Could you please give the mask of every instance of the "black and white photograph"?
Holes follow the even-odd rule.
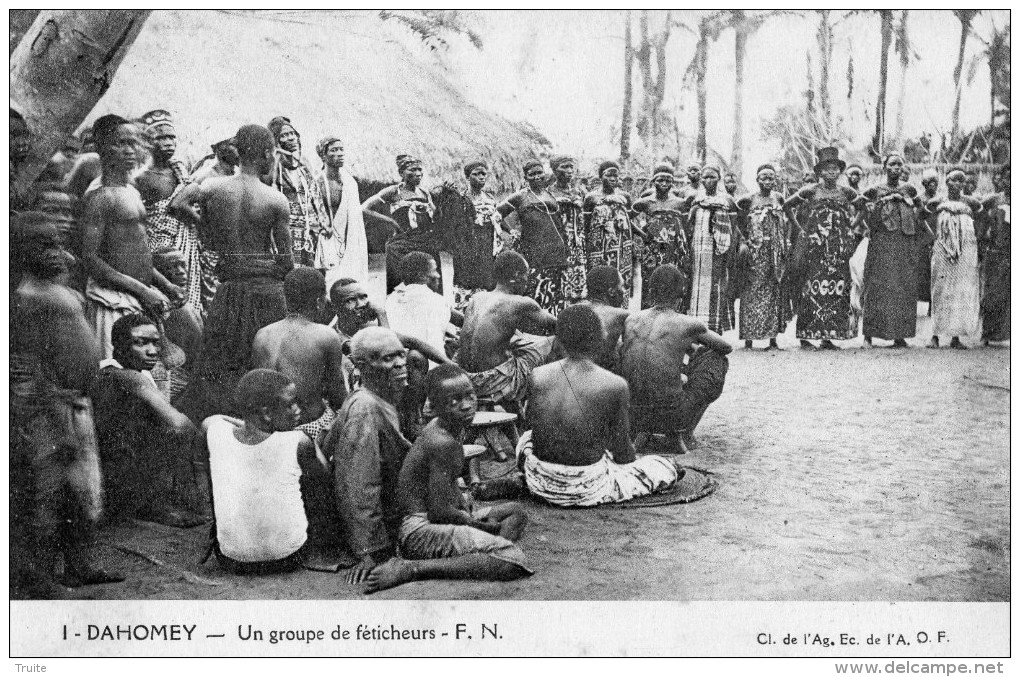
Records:
[[[10,9],[9,433],[11,657],[448,655],[815,657],[876,657],[877,672],[929,672],[888,661],[959,656],[975,674],[977,658],[1010,657],[1011,14],[1009,9],[433,9]]]

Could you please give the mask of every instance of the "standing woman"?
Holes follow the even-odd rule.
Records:
[[[438,241],[434,226],[435,206],[430,194],[420,187],[423,175],[422,161],[407,154],[396,156],[396,164],[402,180],[397,184],[384,189],[363,203],[362,209],[365,214],[390,225],[396,230],[386,242],[386,294],[391,293],[401,282],[400,263],[404,256],[413,251],[423,251],[433,256],[441,275],[441,265],[438,253]]]
[[[920,232],[922,228],[918,223],[919,198],[915,187],[902,184],[903,157],[895,153],[886,156],[883,165],[886,175],[886,183],[869,188],[864,194],[867,204],[867,217],[870,240],[865,265],[863,303],[863,329],[865,345],[870,346],[874,337],[893,341],[892,348],[907,348],[906,339],[915,335],[917,306],[916,271],[920,245]]]
[[[850,302],[852,281],[849,262],[859,242],[855,226],[860,217],[855,218],[855,210],[863,210],[863,200],[855,190],[836,183],[845,166],[834,146],[818,150],[815,172],[823,179],[818,183],[805,185],[785,202],[785,211],[797,227],[798,233],[793,255],[793,264],[802,279],[796,310],[797,317],[796,334],[803,348],[813,348],[810,339],[820,339],[819,349],[839,349],[832,341],[851,339],[857,336],[857,328]]]
[[[996,191],[986,206],[986,229],[982,236],[984,247],[983,294],[981,305],[981,312],[983,323],[982,342],[986,347],[989,342],[1007,341],[1010,337],[1010,305],[1011,301],[1010,284],[1010,177],[1010,165],[1006,164],[997,171],[992,180]]]
[[[320,231],[327,222],[312,169],[303,157],[300,136],[287,117],[279,116],[272,119],[267,126],[273,134],[277,146],[276,151],[277,161],[272,172],[271,185],[288,199],[290,211],[290,232],[294,265],[313,267]]]
[[[846,169],[845,174],[847,181],[849,187],[859,193],[861,189],[860,186],[864,174],[863,169],[860,165],[855,163],[850,165]]]
[[[495,254],[501,249],[502,239],[500,235],[503,228],[500,214],[496,211],[497,201],[485,188],[489,172],[487,163],[480,159],[466,163],[463,171],[468,183],[468,190],[462,194],[464,215],[458,217],[454,235],[457,240],[453,244],[454,253],[454,304],[456,309],[462,311],[476,292],[491,289],[493,285],[492,272]]]
[[[778,349],[776,337],[785,330],[789,317],[783,282],[789,254],[789,224],[783,209],[784,201],[782,195],[776,191],[776,173],[773,164],[762,164],[755,174],[760,191],[737,200],[737,207],[740,212],[742,240],[739,257],[746,262],[741,291],[739,334],[747,349],[751,349],[755,340],[769,340],[768,349]]]
[[[567,266],[568,249],[562,235],[563,229],[559,204],[546,187],[547,180],[542,164],[537,160],[528,160],[522,168],[528,187],[513,194],[496,207],[498,212],[504,218],[516,211],[520,226],[520,240],[518,249],[529,265],[529,279],[530,295],[543,309],[555,315],[566,306],[566,299],[563,286],[563,273]]]
[[[556,200],[559,207],[564,239],[567,247],[567,265],[563,273],[563,292],[569,304],[579,301],[585,296],[587,283],[586,249],[583,212],[584,192],[573,184],[576,168],[576,160],[569,156],[561,155],[553,157],[550,161],[550,167],[554,175],[554,181],[548,188],[549,192]]]
[[[620,189],[620,165],[613,161],[604,161],[599,167],[598,171],[601,186],[586,196],[583,205],[585,217],[585,238],[587,249],[587,262],[588,270],[604,265],[617,268],[623,280],[628,304],[633,292],[634,249],[633,234],[644,237],[644,233],[632,225],[630,217],[631,197]]]
[[[645,231],[647,235],[641,256],[641,272],[643,281],[641,307],[646,310],[654,305],[651,298],[649,281],[654,270],[662,265],[672,264],[686,274],[690,269],[690,253],[684,228],[683,211],[684,200],[672,192],[675,177],[673,167],[664,163],[655,168],[652,180],[653,194],[635,201],[634,211],[645,216]]]
[[[981,210],[981,203],[974,198],[961,195],[967,177],[962,169],[953,168],[946,177],[946,199],[935,198],[926,204],[926,211],[935,214],[934,242],[931,261],[931,302],[933,322],[933,335],[928,347],[939,348],[939,334],[952,336],[950,348],[965,349],[959,337],[975,334],[978,329],[980,310],[980,282],[978,256],[978,240],[973,216]]]
[[[733,328],[735,323],[734,300],[737,291],[735,282],[737,258],[740,244],[740,231],[734,225],[737,218],[737,207],[728,194],[718,192],[721,171],[715,166],[706,166],[701,171],[700,186],[696,194],[686,198],[684,210],[688,215],[685,229],[691,252],[690,287],[687,314],[705,323],[709,330],[721,334]]]

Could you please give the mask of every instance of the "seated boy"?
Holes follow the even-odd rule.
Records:
[[[514,542],[522,536],[528,517],[520,505],[508,503],[472,513],[456,485],[465,463],[461,435],[476,413],[477,401],[473,387],[466,373],[457,365],[447,364],[430,371],[426,379],[427,395],[437,415],[424,429],[410,450],[399,473],[397,495],[403,517],[399,530],[398,543],[403,559],[393,558],[375,568],[368,577],[368,593],[416,580],[441,579],[513,580],[534,573],[527,567],[525,554]]]
[[[254,369],[240,379],[235,390],[235,404],[242,413],[244,421],[218,415],[205,419],[201,428],[208,450],[215,522],[215,552],[221,565],[237,574],[269,574],[295,570],[302,565],[302,549],[307,540],[308,524],[301,492],[302,473],[320,473],[325,470],[316,457],[314,445],[307,435],[295,429],[300,418],[295,384],[282,374],[268,369]]]

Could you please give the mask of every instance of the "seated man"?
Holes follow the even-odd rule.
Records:
[[[173,402],[188,384],[191,374],[198,362],[201,354],[203,323],[201,314],[186,297],[180,297],[163,315],[162,348],[160,358],[168,373],[169,382],[168,387],[170,401]],[[156,270],[173,284],[183,288],[187,287],[188,277],[185,259],[181,252],[170,246],[160,248],[153,252],[153,264]]]
[[[587,301],[583,302],[588,304],[599,318],[605,331],[605,338],[601,349],[595,360],[597,365],[615,373],[619,373],[619,345],[624,329],[624,324],[630,312],[622,307],[626,296],[626,290],[618,269],[611,266],[597,266],[587,273]]]
[[[459,365],[467,371],[479,399],[502,405],[515,412],[521,411],[528,394],[528,377],[533,369],[544,362],[551,349],[551,339],[529,342],[520,337],[521,332],[547,336],[555,331],[556,318],[542,309],[535,300],[524,295],[528,288],[528,263],[518,252],[504,251],[495,258],[493,273],[496,285],[493,291],[476,293],[466,308],[458,358]]]
[[[637,432],[660,433],[667,435],[667,443],[683,453],[696,445],[693,432],[709,405],[721,395],[728,366],[726,355],[733,349],[721,336],[707,329],[701,322],[679,313],[676,309],[685,292],[685,278],[676,266],[669,264],[656,268],[649,281],[654,307],[631,315],[626,321],[622,351],[622,373],[629,383],[633,398],[631,410]],[[685,353],[690,355],[689,364],[683,365]]]
[[[302,565],[303,548],[308,538],[308,523],[302,498],[301,480],[304,476],[324,473],[326,468],[318,462],[314,447],[306,435],[294,429],[300,417],[296,385],[284,374],[266,369],[255,369],[244,375],[237,384],[234,395],[237,407],[243,414],[243,421],[219,415],[212,416],[203,422],[201,440],[207,445],[214,506],[215,532],[214,552],[223,567],[236,574],[265,574],[296,570]]]
[[[445,353],[445,335],[448,324],[462,326],[464,318],[459,311],[452,309],[444,297],[438,293],[440,277],[435,260],[431,255],[420,251],[415,251],[406,255],[401,261],[401,272],[402,282],[387,298],[385,308],[390,327],[399,334],[414,337],[426,343],[439,353]]]
[[[338,509],[350,551],[361,561],[350,580],[359,581],[374,568],[394,555],[400,519],[396,491],[399,469],[411,444],[402,434],[397,406],[407,385],[406,350],[392,330],[381,327],[368,327],[357,332],[351,340],[351,357],[360,375],[360,385],[347,397],[323,443],[323,452],[333,459],[335,487]]]
[[[65,596],[54,578],[58,556],[64,555],[64,575],[60,583],[70,586],[124,581],[123,576],[106,572],[96,564],[92,545],[102,505],[101,473],[89,393],[94,380],[101,351],[98,339],[86,321],[80,297],[57,281],[66,273],[67,256],[60,246],[58,230],[48,214],[30,211],[11,218],[10,395],[9,493],[10,499],[10,590],[12,599],[38,599]]]
[[[191,449],[196,429],[188,418],[173,407],[160,393],[150,372],[159,358],[160,334],[152,320],[141,314],[131,314],[116,320],[111,331],[114,357],[102,361],[94,392],[96,428],[107,496],[108,514],[128,516],[178,527],[190,527],[202,523],[204,519],[186,510],[177,509],[174,504],[195,500],[194,472],[191,466]]]
[[[332,323],[344,346],[345,358],[343,364],[344,381],[348,392],[354,391],[359,378],[353,362],[349,359],[351,338],[359,331],[367,327],[389,327],[385,309],[369,300],[368,294],[362,284],[350,278],[341,278],[330,287],[330,302],[337,316]],[[422,411],[425,400],[423,384],[430,362],[439,364],[451,362],[441,350],[436,350],[427,342],[413,336],[395,332],[403,346],[409,351],[407,357],[408,385],[400,397],[399,410],[404,434],[413,440],[422,424]]]
[[[673,463],[660,456],[646,456],[636,460],[634,448],[629,435],[629,389],[624,379],[596,365],[593,358],[603,346],[604,332],[598,317],[589,305],[578,304],[564,309],[557,319],[556,337],[568,355],[565,359],[538,368],[532,373],[531,396],[527,412],[527,430],[521,437],[517,451],[528,489],[532,494],[553,504],[566,507],[595,505],[628,500],[664,489],[676,481],[678,473]]]
[[[522,536],[528,516],[518,504],[507,503],[476,511],[467,506],[457,484],[464,465],[462,438],[465,428],[473,420],[477,402],[473,388],[464,371],[455,365],[442,365],[429,373],[426,379],[427,395],[437,415],[425,428],[412,447],[399,473],[397,496],[403,517],[398,536],[402,559],[394,558],[374,569],[368,577],[368,593],[416,580],[437,579],[513,580],[534,573],[527,567],[524,553],[514,542]]]
[[[343,346],[336,332],[313,320],[325,303],[325,282],[323,274],[314,269],[301,267],[290,271],[284,279],[284,289],[288,313],[285,318],[258,330],[252,348],[252,361],[255,368],[272,369],[284,374],[296,384],[298,401],[303,413],[297,429],[306,433],[317,445],[328,430],[346,396],[343,368]]]

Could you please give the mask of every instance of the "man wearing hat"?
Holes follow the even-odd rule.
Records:
[[[302,155],[301,138],[288,117],[278,116],[269,121],[268,127],[276,142],[276,162],[271,174],[271,185],[287,197],[290,208],[290,231],[295,265],[314,266],[317,241],[325,214],[316,182],[310,167]]]
[[[324,272],[327,290],[336,281],[343,278],[368,280],[368,246],[363,214],[360,201],[358,184],[351,172],[344,167],[345,157],[344,143],[338,136],[330,135],[321,139],[315,148],[323,164],[323,169],[316,178],[316,188],[322,199],[324,222],[316,252],[315,267]]]
[[[134,180],[147,211],[146,230],[151,251],[171,246],[184,256],[189,284],[185,290],[187,300],[196,309],[206,309],[216,290],[211,261],[203,265],[203,248],[193,213],[172,203],[174,199],[191,181],[182,162],[174,157],[178,144],[176,130],[170,113],[164,110],[154,110],[143,115],[139,121],[152,156],[152,166]]]

